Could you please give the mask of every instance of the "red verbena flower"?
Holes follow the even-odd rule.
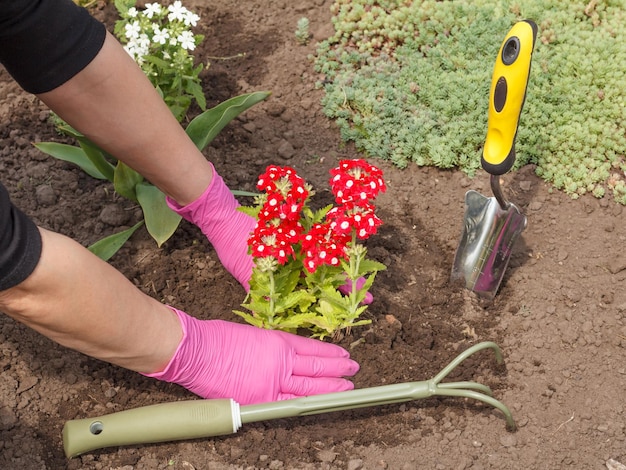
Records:
[[[366,239],[377,232],[377,228],[382,224],[382,220],[375,215],[375,205],[368,203],[357,204],[353,203],[348,203],[332,208],[327,214],[327,219],[330,220],[330,226],[335,233],[342,234],[351,234],[353,229],[359,239]]]
[[[361,159],[354,159],[352,160],[343,160],[339,162],[339,166],[329,171],[332,177],[330,181],[331,189],[338,203],[342,204],[351,202],[357,204],[365,203],[373,199],[381,192],[386,191],[386,185],[383,178],[383,172],[378,168]]]
[[[263,258],[271,256],[275,258],[279,264],[284,265],[289,259],[294,257],[294,251],[293,246],[297,241],[302,230],[301,226],[297,223],[294,223],[281,226],[273,226],[258,222],[248,241],[253,258]]]
[[[309,195],[310,191],[305,182],[291,167],[280,167],[272,165],[267,167],[266,172],[260,176],[257,184],[257,188],[266,192],[262,208],[259,214],[259,219],[266,221],[275,218],[294,221],[299,220],[300,214]]]
[[[310,230],[301,238],[301,248],[304,255],[304,267],[311,273],[315,272],[318,267],[322,265],[338,266],[341,259],[348,259],[345,250],[346,245],[351,239],[349,235],[345,235],[334,233],[328,222],[314,224]]]

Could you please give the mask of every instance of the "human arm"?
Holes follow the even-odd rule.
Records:
[[[34,270],[16,281],[0,292],[0,310],[61,344],[89,355],[138,372],[151,375],[174,370],[172,364],[187,364],[193,358],[194,368],[185,367],[186,374],[178,374],[174,381],[206,396],[216,393],[229,395],[243,403],[252,398],[240,397],[242,390],[265,386],[268,376],[276,379],[257,400],[275,400],[294,392],[292,376],[303,377],[312,387],[298,387],[299,393],[316,393],[351,388],[351,383],[339,377],[354,374],[358,366],[337,346],[231,323],[221,328],[207,327],[216,324],[185,315],[185,326],[179,313],[144,294],[116,270],[67,237],[41,229],[28,231],[37,234],[41,249],[36,251],[37,263],[28,263]],[[112,36],[106,34],[102,47],[88,64],[61,84],[37,93],[54,111],[100,146],[144,175],[170,197],[171,202],[189,207],[195,201],[202,200],[203,226],[221,258],[220,247],[240,258],[249,258],[246,245],[234,247],[232,240],[246,231],[253,219],[237,219],[236,202],[220,178],[187,136],[141,71]],[[247,349],[254,345],[265,354],[263,384],[257,384],[253,373],[261,370],[253,355],[241,354],[235,336],[245,339]],[[305,348],[306,356],[315,356],[313,369],[301,369],[294,357],[302,354],[304,342],[316,345]],[[76,7],[69,1],[34,2],[30,5],[43,5],[55,10],[55,6]],[[251,271],[235,264],[242,283],[247,281]],[[8,244],[12,244],[11,231],[4,223],[0,228],[0,243],[8,232]],[[197,385],[208,380],[217,390]],[[227,359],[235,368],[219,368]],[[247,333],[234,335],[231,330],[243,328]],[[26,63],[43,51],[31,52]],[[43,16],[44,27],[53,18]],[[183,333],[192,329],[201,333],[191,335]],[[206,351],[204,356],[196,354],[198,347]],[[220,386],[221,381],[229,382],[230,386]],[[12,71],[20,64],[12,63]],[[24,256],[34,255],[26,250]]]
[[[254,403],[352,389],[352,383],[341,377],[356,374],[358,367],[345,350],[335,345],[276,331],[263,330],[252,326],[214,320],[199,320],[163,304],[140,291],[118,271],[69,238],[40,228],[42,244],[41,257],[34,271],[22,283],[0,292],[0,310],[58,343],[88,355],[159,379],[177,383],[205,398],[230,397],[243,404]]]

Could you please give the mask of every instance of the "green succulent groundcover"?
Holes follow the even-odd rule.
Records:
[[[345,141],[352,141],[369,156],[391,160],[401,168],[411,163],[448,168],[458,168],[472,176],[480,167],[480,153],[486,133],[490,81],[498,49],[509,30],[517,21],[531,18],[539,27],[525,104],[516,141],[517,167],[531,163],[536,165],[538,175],[573,197],[589,192],[598,197],[611,193],[621,204],[626,204],[626,109],[626,0],[522,0],[518,2],[490,0],[419,1],[387,0],[338,0],[332,6],[335,35],[319,44],[315,60],[317,70],[323,74],[324,112],[338,123]]]

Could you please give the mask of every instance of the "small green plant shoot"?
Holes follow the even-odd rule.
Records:
[[[343,160],[331,172],[330,186],[337,202],[314,212],[308,205],[314,190],[290,167],[269,166],[259,178],[257,188],[263,193],[256,197],[255,207],[242,207],[241,210],[257,218],[257,224],[249,239],[250,250],[255,262],[250,283],[250,290],[242,306],[249,311],[234,311],[251,324],[259,327],[296,332],[299,328],[309,329],[313,337],[337,339],[343,330],[371,322],[359,318],[367,308],[363,303],[377,273],[386,268],[382,263],[366,258],[367,250],[360,241],[376,233],[382,222],[376,215],[373,201],[378,194],[387,189],[381,171],[363,160]]]
[[[153,3],[146,4],[145,9],[140,11],[135,8],[135,0],[116,0],[115,4],[122,18],[116,25],[115,29],[129,54],[137,61],[179,121],[185,116],[193,97],[201,108],[205,108],[206,104],[198,76],[203,66],[193,67],[193,58],[189,53],[202,41],[202,36],[192,34],[188,28],[196,24],[198,16],[188,10],[178,0],[168,7]],[[129,229],[109,236],[91,245],[89,249],[106,261],[117,252],[134,232],[145,223],[146,228],[159,247],[170,238],[182,219],[167,206],[164,194],[135,171],[105,152],[60,119],[56,126],[61,132],[76,139],[78,146],[55,142],[43,142],[34,144],[41,151],[58,159],[75,164],[92,177],[110,181],[118,194],[139,204],[143,210],[144,219]],[[190,121],[185,130],[199,150],[203,150],[233,118],[269,96],[269,92],[255,92],[231,98],[203,112]]]
[[[622,64],[626,63],[626,1],[529,0],[521,2],[498,0],[413,1],[399,0],[336,0],[332,6],[335,34],[318,45],[316,68],[323,76],[325,113],[336,121],[343,137],[371,156],[390,160],[401,168],[412,162],[418,165],[460,169],[472,176],[480,167],[480,153],[486,132],[489,89],[493,64],[502,36],[516,22],[527,18],[535,21],[539,28],[527,94],[528,98],[517,137],[517,167],[533,163],[539,176],[575,199],[586,192],[600,198],[609,193],[620,203],[626,204],[626,78]]]
[[[311,36],[309,29],[310,22],[308,18],[303,17],[298,20],[296,29],[295,34],[296,39],[299,44],[304,45],[308,44]]]

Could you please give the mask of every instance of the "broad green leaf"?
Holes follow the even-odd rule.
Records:
[[[144,221],[142,220],[130,228],[121,232],[111,235],[100,240],[88,247],[89,250],[97,256],[105,261],[109,259],[115,254],[140,226],[144,225]]]
[[[76,137],[80,146],[94,166],[104,175],[106,179],[113,183],[114,177],[115,166],[108,162],[105,157],[103,151],[85,137],[84,136]]]
[[[144,181],[144,178],[137,172],[119,160],[114,170],[114,187],[116,192],[122,196],[133,201],[137,201],[136,188],[137,185]]]
[[[202,150],[210,143],[229,122],[240,114],[254,105],[266,99],[270,94],[270,92],[256,92],[248,94],[242,95],[227,100],[195,117],[189,124],[186,129],[187,133],[198,148]]]
[[[177,228],[182,218],[168,207],[166,203],[165,196],[159,189],[152,185],[144,182],[137,185],[136,189],[137,199],[142,208],[146,224],[146,228],[159,247],[170,238]]]
[[[73,137],[78,141],[80,146],[85,154],[92,163],[105,178],[103,178],[113,182],[114,174],[114,165],[107,161],[105,152],[98,147],[82,134],[66,123],[57,128],[62,132]]]
[[[86,173],[92,177],[97,179],[106,180],[107,178],[96,167],[81,148],[71,145],[53,142],[42,142],[40,143],[35,143],[34,146],[41,151],[53,157],[66,162],[72,163],[78,166]]]
[[[59,125],[58,128],[59,131],[64,133],[69,136],[77,138],[79,137],[83,137],[83,135],[77,131],[72,127],[69,124],[65,123],[66,124]]]

